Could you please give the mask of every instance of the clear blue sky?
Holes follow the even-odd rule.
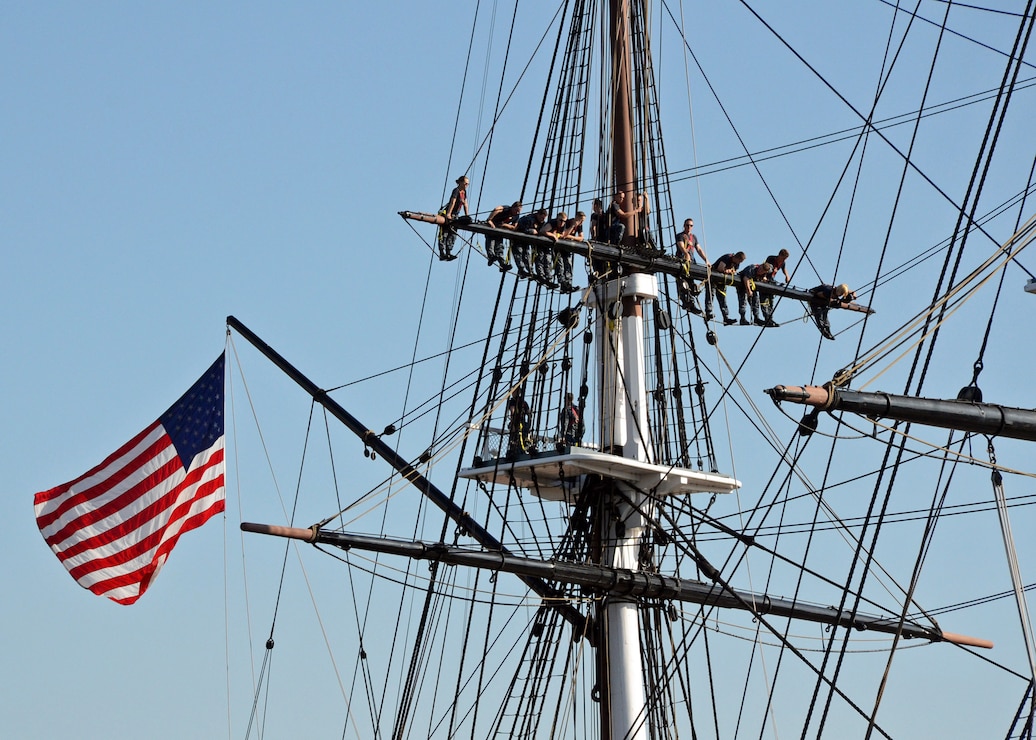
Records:
[[[419,357],[443,350],[463,263],[429,264],[429,228],[415,233],[394,214],[401,209],[434,210],[485,134],[489,112],[477,112],[478,83],[469,86],[452,164],[448,161],[473,9],[468,3],[52,3],[11,3],[0,12],[0,216],[2,329],[0,465],[7,554],[0,619],[6,638],[0,705],[5,737],[158,738],[212,737],[244,735],[254,670],[245,655],[240,518],[283,521],[233,355],[237,430],[252,449],[245,473],[228,457],[228,517],[184,538],[150,592],[133,608],[119,607],[76,587],[43,543],[32,516],[32,494],[78,476],[151,421],[183,392],[225,346],[224,316],[233,313],[322,385],[335,386],[403,364],[411,355],[428,275],[432,276]],[[752,152],[852,127],[859,121],[814,75],[804,72],[738,4],[709,7],[688,29],[726,113],[693,70],[695,140],[691,140],[682,54],[670,37],[662,54],[670,166],[674,171],[743,154],[725,117],[729,115]],[[763,165],[784,217],[749,167],[676,184],[674,200],[694,217],[709,254],[791,248],[794,263],[817,223],[852,144],[848,141]],[[334,635],[346,568],[304,557],[318,593],[319,621],[293,559],[283,616],[305,640],[278,635],[296,670],[277,673],[273,689],[294,698],[280,728],[314,721],[314,737],[337,737],[344,708],[321,636],[321,622],[343,655],[351,656],[347,636]],[[876,0],[841,7],[804,1],[763,4],[761,11],[861,111],[872,100],[891,10]],[[873,275],[901,164],[887,151],[864,177],[866,189],[839,258],[843,222],[824,223],[794,282],[805,287],[834,278],[863,286]],[[1021,293],[1025,275],[1011,270],[982,383],[988,400],[1032,408],[1034,296]],[[308,401],[237,339],[249,390],[260,398],[259,416],[285,504],[293,498],[308,412]],[[787,308],[784,328],[767,336],[766,367],[745,370],[747,395],[763,406],[762,387],[824,380],[851,360],[858,334],[847,334],[814,365],[817,333]],[[987,110],[975,105],[933,121],[914,153],[927,174],[959,201]],[[521,181],[540,93],[538,80],[511,104],[486,182],[473,175],[473,199],[483,210],[512,199]],[[1031,88],[1017,93],[1001,145],[1010,153],[991,176],[985,211],[1021,188],[1032,159],[1036,101]],[[953,228],[953,211],[913,176],[909,214],[892,234],[888,265],[898,265],[945,238]],[[929,101],[942,103],[998,84],[1003,58],[965,39],[946,40],[948,64],[934,79]],[[951,397],[969,381],[991,296],[962,314],[961,339],[937,358],[929,395]],[[989,519],[988,563],[965,553],[975,529],[964,530],[944,547],[959,558],[946,577],[976,584],[944,595],[947,602],[1006,589],[1002,555]],[[252,645],[265,641],[279,570],[280,546],[247,542]],[[866,347],[929,302],[935,263],[927,263],[922,288],[903,278],[883,290]],[[339,400],[373,427],[395,419],[406,378],[398,374],[367,391],[347,389]],[[898,61],[921,71],[892,85],[877,117],[910,112],[917,104],[928,49],[919,43]],[[346,469],[338,471],[343,500],[352,498],[387,475],[362,457],[358,445],[336,431]],[[1014,18],[957,9],[952,26],[997,48],[1006,48]],[[724,437],[722,457],[755,492],[776,461],[746,426],[732,434],[763,449],[733,461]],[[955,719],[939,727],[934,698],[918,697],[926,716],[901,736],[976,737],[974,728]],[[555,8],[549,4],[515,41],[508,85]],[[328,487],[300,507],[306,525],[338,509]],[[731,330],[721,340],[727,361],[739,366],[752,340]],[[483,315],[467,302],[458,343],[477,338]],[[1005,444],[1002,464],[1031,472],[1031,451]],[[981,616],[946,628],[997,639]],[[905,376],[899,368],[874,386],[899,392]],[[441,378],[441,364],[412,393],[422,399]],[[773,409],[763,411],[784,439],[790,421]],[[973,499],[988,498],[988,473],[978,469]],[[909,125],[889,132],[901,148],[909,147]],[[1011,493],[1032,490],[1031,478],[1010,478]],[[990,229],[1002,240],[1016,209]],[[921,670],[944,672],[935,649]],[[1021,699],[1016,681],[996,711]],[[411,458],[424,444],[415,437],[402,443]],[[1020,653],[993,656],[1022,670]],[[496,278],[475,295],[491,302]],[[921,3],[933,19],[944,5]]]

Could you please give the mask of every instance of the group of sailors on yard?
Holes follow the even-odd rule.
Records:
[[[549,219],[547,209],[540,209],[530,214],[520,215],[522,206],[518,201],[509,206],[496,206],[485,221],[490,226],[523,234],[545,236],[556,242],[562,239],[573,241],[584,241],[583,226],[587,215],[580,210],[571,218],[564,212],[559,212],[553,219]],[[519,277],[532,279],[549,288],[559,288],[568,294],[578,289],[573,283],[573,258],[571,252],[548,249],[536,249],[519,240],[510,240],[512,253]],[[488,265],[497,264],[503,273],[512,267],[504,245],[504,237],[497,235],[489,235],[486,242]]]
[[[745,252],[726,253],[710,264],[700,242],[693,232],[694,220],[688,217],[676,238],[676,257],[684,265],[684,275],[678,281],[678,298],[685,309],[712,322],[714,300],[719,303],[724,325],[780,326],[773,318],[773,295],[760,296],[758,283],[778,283],[778,273],[782,274],[785,286],[791,281],[786,264],[790,253],[784,248],[761,263],[747,264]],[[509,239],[510,254],[505,247],[505,235],[489,234],[486,240],[486,257],[490,266],[496,264],[502,272],[510,271],[512,255],[520,277],[532,279],[545,286],[569,293],[579,289],[573,282],[573,256],[571,251],[537,247],[518,239]],[[522,202],[515,202],[510,205],[499,205],[491,211],[485,223],[493,228],[528,235],[548,237],[555,243],[561,240],[583,242],[587,216],[582,210],[571,216],[561,211],[551,218],[545,208],[522,216]],[[606,211],[601,199],[595,199],[589,221],[590,241],[620,245],[626,234],[626,220],[639,215],[638,245],[643,249],[660,257],[648,224],[649,206],[642,194],[637,194],[635,206],[627,207],[625,193],[618,191]],[[443,260],[456,259],[453,249],[457,234],[453,226],[471,224],[467,201],[468,177],[462,176],[439,214],[445,218],[438,237],[439,257]],[[834,339],[828,319],[830,307],[855,301],[857,296],[845,285],[822,284],[811,289],[809,305],[812,317],[825,338]],[[698,264],[698,257],[713,275],[723,275],[723,285],[715,285],[707,279],[703,286],[691,279],[690,265]],[[739,320],[731,317],[727,301],[727,288],[732,285],[737,293]],[[697,296],[705,289],[704,310],[698,305]],[[750,307],[752,319],[747,318]]]

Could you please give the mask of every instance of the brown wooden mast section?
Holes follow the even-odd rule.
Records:
[[[611,0],[612,74],[612,144],[614,191],[625,193],[623,210],[629,212],[636,208],[634,188],[636,173],[635,174],[631,96],[630,9],[628,0]],[[630,216],[625,222],[628,243],[634,243],[637,233],[637,216]]]

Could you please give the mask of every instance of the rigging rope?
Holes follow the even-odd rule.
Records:
[[[1002,475],[995,468],[991,475],[991,480],[1013,588],[1033,685],[1036,685],[1036,643],[1024,593],[1024,585],[1021,575],[1020,567],[1007,507]],[[991,464],[995,465],[996,461],[994,445],[991,437],[988,442],[988,452]],[[1030,708],[1030,718],[1036,711],[1036,704]]]
[[[1027,248],[1036,238],[1036,214],[999,249],[985,260],[963,279],[947,290],[945,294],[936,297],[931,304],[917,314],[897,331],[869,350],[863,353],[848,370],[848,377],[858,374],[889,354],[908,340],[923,325],[922,334],[912,341],[903,352],[873,378],[860,388],[865,388],[870,385],[893,365],[907,355],[912,348],[919,352],[925,340],[931,336],[935,339],[938,328],[965,302],[973,297],[996,273],[1005,269],[1015,255]],[[940,315],[937,323],[931,324],[932,318],[938,311]],[[988,270],[988,275],[981,277]],[[996,265],[998,259],[1003,260]]]
[[[739,602],[742,608],[750,612],[759,623],[764,627],[807,667],[816,674],[818,680],[829,687],[830,691],[840,697],[845,703],[862,717],[866,717],[866,713],[838,686],[836,680],[827,678],[823,672],[823,667],[819,668],[812,663],[798,647],[790,643],[768,618],[763,605],[758,608],[732,589],[727,577],[723,576],[721,571],[711,564],[690,539],[673,540],[677,547],[685,550],[707,575],[708,580],[719,586],[729,596]],[[661,529],[661,523],[651,513],[638,506],[628,496],[622,495],[624,503],[638,512],[649,524],[652,529]],[[632,489],[647,497],[647,492],[631,485]],[[889,736],[877,728],[885,737]]]

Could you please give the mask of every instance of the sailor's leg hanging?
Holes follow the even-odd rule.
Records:
[[[812,317],[817,325],[823,337],[830,340],[834,340],[835,338],[832,332],[828,318],[828,306],[816,306],[814,305],[810,307]]]

